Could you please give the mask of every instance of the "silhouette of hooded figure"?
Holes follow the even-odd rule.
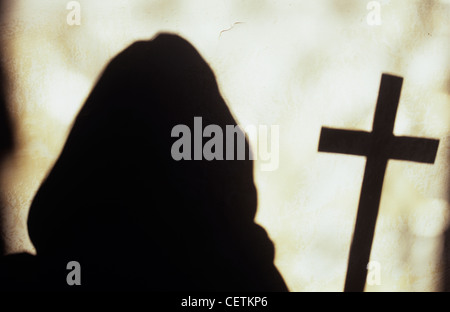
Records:
[[[178,138],[170,137],[173,126],[183,124],[194,130],[194,117],[203,117],[203,126],[214,124],[222,126],[237,125],[219,92],[213,72],[199,54],[188,42],[174,35],[161,34],[152,41],[135,43],[117,56],[107,67],[76,119],[61,155],[35,197],[31,207],[28,223],[30,236],[37,250],[40,271],[37,283],[39,288],[66,289],[67,262],[78,261],[81,266],[81,285],[69,289],[102,290],[222,291],[287,291],[283,280],[273,263],[274,248],[265,231],[254,223],[257,203],[251,160],[175,161],[171,155],[171,146]]]

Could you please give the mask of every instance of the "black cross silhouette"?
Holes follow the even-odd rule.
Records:
[[[372,245],[384,178],[387,165],[389,159],[410,161],[433,164],[435,160],[440,140],[425,139],[409,137],[399,137],[392,135],[402,86],[403,78],[390,75],[383,74],[375,114],[372,132],[357,131],[323,128],[320,136],[319,151],[324,152],[358,155],[367,157],[353,239],[350,250],[346,280],[344,291],[363,292],[367,276],[366,268],[368,264]]]

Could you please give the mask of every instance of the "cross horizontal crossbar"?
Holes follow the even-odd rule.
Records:
[[[324,152],[363,156],[369,156],[373,154],[381,152],[373,149],[377,146],[373,143],[374,133],[328,128],[323,127],[321,133],[319,147],[319,152]],[[386,156],[389,159],[418,162],[421,163],[433,164],[435,160],[439,144],[439,140],[431,139],[426,139],[402,136],[400,137],[394,136],[389,136],[382,141],[383,150],[387,151]]]

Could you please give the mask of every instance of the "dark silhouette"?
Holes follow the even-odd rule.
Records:
[[[117,56],[107,67],[76,119],[63,151],[53,169],[40,188],[32,204],[28,221],[30,237],[37,250],[35,266],[39,267],[38,274],[30,283],[40,289],[87,290],[230,291],[287,291],[285,284],[273,263],[274,248],[265,231],[254,223],[257,201],[253,177],[252,161],[174,161],[171,155],[171,145],[178,139],[171,137],[172,127],[183,123],[193,129],[194,117],[202,117],[204,126],[214,124],[223,127],[236,124],[219,92],[213,72],[194,48],[187,42],[177,36],[164,34],[149,42],[137,42]],[[66,264],[71,261],[78,261],[81,266],[81,286],[68,286]]]
[[[403,78],[383,74],[381,83],[372,132],[354,131],[324,128],[322,130],[318,151],[366,156],[367,160],[362,187],[355,229],[351,246],[345,287],[345,291],[355,291],[360,292],[364,291],[366,280],[366,269],[369,261],[385,173],[387,165],[389,159],[412,161],[430,164],[434,163],[440,140],[425,139],[408,137],[397,137],[393,135],[394,125],[402,86]]]
[[[15,288],[15,281],[18,286],[21,282],[29,280],[28,276],[34,274],[27,275],[27,270],[33,271],[32,266],[34,262],[30,255],[19,255],[4,257],[6,251],[4,226],[7,217],[5,209],[5,204],[4,199],[0,195],[0,289],[4,288],[2,283],[6,282],[11,288]],[[5,61],[4,48],[2,44],[0,47],[0,173],[4,168],[4,163],[6,158],[13,151],[15,144],[13,136],[13,125],[8,111],[7,102],[7,87],[8,83],[6,77],[3,65]],[[0,1],[0,24],[2,23],[6,10],[4,1]],[[15,279],[9,279],[10,276],[15,276]]]

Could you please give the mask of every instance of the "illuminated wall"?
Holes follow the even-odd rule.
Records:
[[[440,143],[435,165],[428,165],[391,160],[387,170],[371,259],[381,265],[381,285],[367,285],[368,291],[433,291],[443,289],[444,279],[443,245],[449,217],[450,105],[450,1],[381,0],[368,7],[370,1],[358,0],[151,0],[79,0],[81,25],[68,25],[67,18],[73,9],[67,9],[68,0],[15,0],[6,5],[0,26],[4,65],[8,81],[8,107],[15,126],[16,148],[7,161],[1,176],[2,209],[8,217],[3,228],[9,252],[34,251],[25,228],[29,205],[39,185],[57,158],[75,116],[108,61],[135,40],[150,39],[162,31],[176,33],[186,38],[198,49],[214,70],[222,93],[238,122],[244,124],[280,125],[280,165],[277,171],[263,172],[256,163],[255,176],[259,198],[257,221],[266,228],[276,246],[276,263],[292,291],[341,291],[344,283],[348,254],[354,226],[365,162],[363,157],[317,153],[321,126],[371,131],[381,74],[385,72],[405,77],[394,134],[439,139]]]

